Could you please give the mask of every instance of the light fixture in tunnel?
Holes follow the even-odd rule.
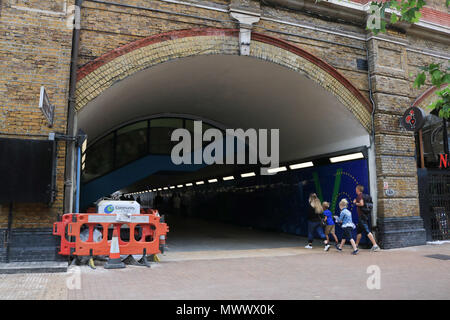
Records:
[[[182,188],[184,186],[181,184],[176,186],[178,187],[176,188]]]
[[[163,187],[163,190],[168,190],[168,187]]]
[[[160,191],[163,189],[161,188],[156,189],[159,191]]]
[[[234,176],[226,176],[228,177],[223,177],[224,182],[225,181],[232,180],[234,179]]]
[[[215,183],[219,181],[216,179],[209,179],[208,182],[211,183]]]
[[[289,165],[289,168],[292,170],[304,168],[310,167],[314,166],[313,162],[309,161],[311,162],[306,162],[297,164]]]
[[[203,185],[204,183],[204,181],[198,181],[197,180],[196,185]]]
[[[252,177],[256,175],[254,172],[248,172],[250,173],[245,173],[241,174],[241,177],[244,178],[248,177]]]
[[[175,188],[175,186],[171,186],[168,188],[173,189]]]
[[[279,168],[275,168],[267,169],[268,174],[269,173],[276,173],[284,171],[288,170],[287,169],[286,167],[277,167]]]
[[[330,158],[330,162],[333,163],[341,162],[346,161],[358,159],[364,158],[364,155],[360,152],[356,153],[341,156],[333,157]]]
[[[193,184],[191,183],[186,183],[186,186],[190,187],[188,186],[193,186]]]

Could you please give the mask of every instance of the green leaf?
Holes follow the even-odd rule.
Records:
[[[391,13],[390,21],[392,24],[396,23],[398,21],[398,17],[394,12],[392,15]]]
[[[432,78],[431,79],[433,85],[437,87],[441,87],[439,86],[443,83],[441,82],[442,72],[438,69],[436,70],[434,70],[431,74]]]
[[[447,75],[446,73],[442,79],[442,82],[445,83],[449,83],[450,85],[450,74],[447,73]]]
[[[419,9],[426,5],[426,2],[423,0],[418,0],[417,5],[417,6]],[[448,0],[446,1],[450,1],[450,0]]]
[[[432,110],[436,109],[436,105],[437,101],[427,106],[428,109]]]
[[[419,9],[414,8],[411,14],[410,22],[413,23],[419,22],[421,16],[421,12],[419,11],[417,10]]]
[[[419,88],[423,85],[424,85],[426,78],[426,76],[424,72],[420,73],[419,73],[416,78],[414,82],[414,86],[415,88]]]
[[[420,19],[421,15],[421,13],[418,8],[417,11],[415,11],[414,15],[415,13],[415,18]]]
[[[431,74],[432,73],[436,70],[439,70],[441,65],[442,64],[435,64],[433,63],[428,66],[428,70]]]

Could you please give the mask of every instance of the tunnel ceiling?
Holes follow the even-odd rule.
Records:
[[[81,110],[78,115],[78,126],[88,134],[89,141],[93,141],[107,132],[128,122],[148,117],[162,115],[186,115],[211,120],[228,128],[275,128],[280,129],[280,161],[289,161],[342,150],[369,144],[368,133],[353,115],[334,96],[306,77],[296,72],[276,64],[250,57],[217,55],[185,58],[164,63],[139,72],[115,84]]]

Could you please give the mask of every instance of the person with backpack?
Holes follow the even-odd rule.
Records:
[[[367,194],[363,194],[364,188],[362,185],[358,184],[356,187],[356,191],[357,197],[353,202],[357,208],[358,218],[357,233],[356,246],[358,247],[360,241],[362,237],[362,233],[365,232],[369,240],[371,241],[372,245],[371,251],[379,251],[380,249],[376,242],[374,237],[369,227],[369,221],[371,213],[373,206],[372,198]]]
[[[316,231],[322,239],[326,239],[322,226],[323,214],[323,208],[320,200],[315,193],[311,193],[309,197],[308,216],[308,244],[304,247],[311,250],[314,237],[314,231]]]

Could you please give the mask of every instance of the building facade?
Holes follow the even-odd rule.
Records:
[[[115,86],[147,70],[156,70],[174,62],[206,56],[223,56],[257,60],[286,68],[301,75],[339,102],[358,125],[365,129],[371,193],[375,201],[374,217],[378,228],[377,235],[384,249],[425,244],[426,238],[423,219],[420,213],[416,142],[414,133],[406,131],[399,123],[405,110],[414,104],[423,108],[434,98],[427,88],[416,90],[412,85],[421,65],[432,63],[448,63],[450,42],[450,15],[443,0],[428,0],[420,22],[413,25],[401,24],[389,27],[386,33],[375,35],[365,29],[370,0],[332,1],[286,1],[220,0],[198,1],[158,0],[68,1],[1,0],[0,8],[0,138],[35,140],[48,140],[51,133],[56,133],[55,193],[52,205],[17,201],[0,203],[0,260],[5,260],[7,253],[11,261],[56,259],[56,241],[51,227],[61,214],[73,211],[76,199],[76,155],[75,142],[70,140],[88,119],[109,123],[102,132],[87,135],[97,137],[120,124],[120,120],[107,122],[116,110],[111,104],[111,115],[98,105],[113,98],[110,94]],[[43,85],[55,109],[53,126],[49,126],[39,107],[40,89]],[[307,154],[304,158],[330,153],[320,148]],[[217,115],[214,121],[233,118]],[[241,83],[239,92],[245,92],[247,84]],[[149,110],[147,116],[165,112]],[[330,152],[352,148],[339,146]],[[137,113],[126,120],[145,116]],[[214,77],[226,76],[226,70]],[[387,194],[386,186],[394,192]]]

